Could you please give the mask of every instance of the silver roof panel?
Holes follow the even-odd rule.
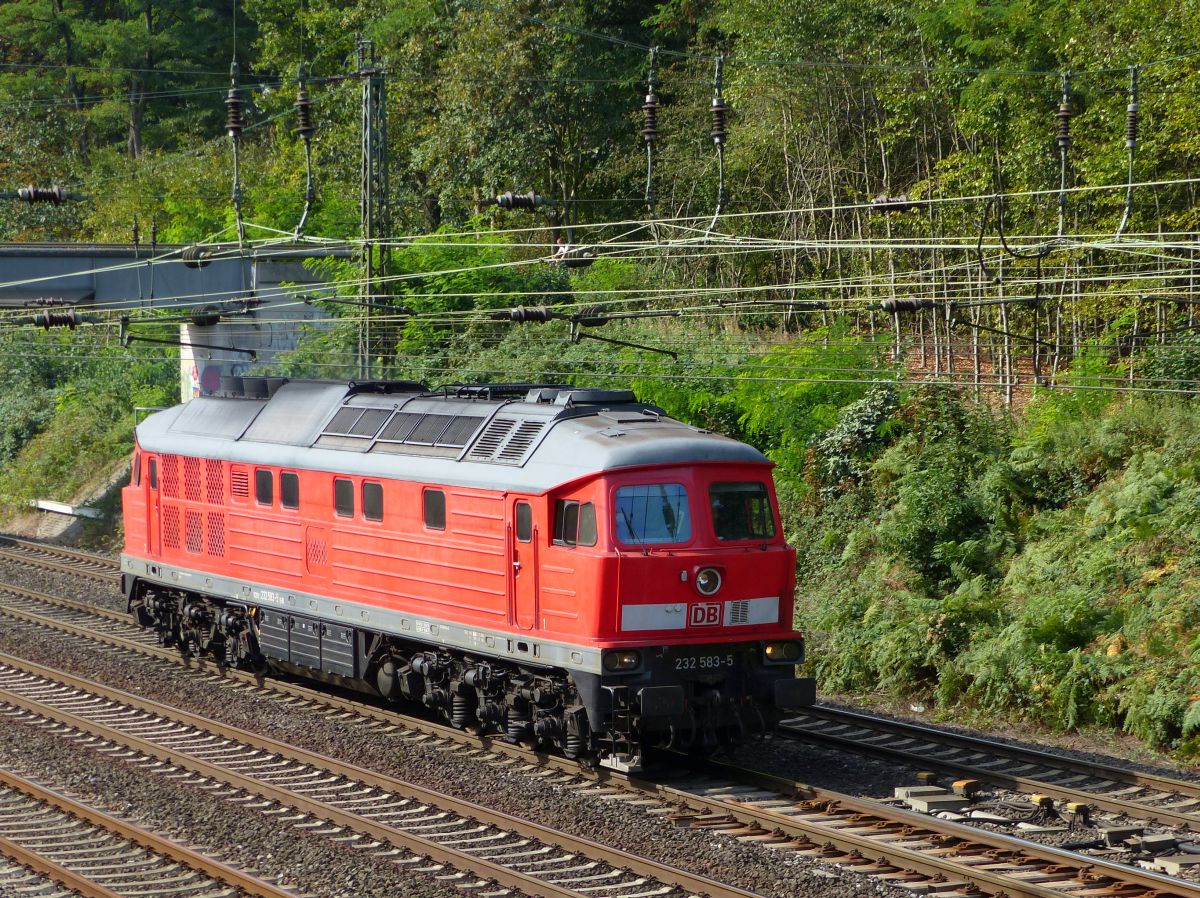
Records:
[[[757,449],[737,441],[688,426],[614,391],[572,391],[585,398],[577,405],[561,392],[549,401],[497,401],[414,393],[384,395],[356,393],[344,383],[300,382],[283,385],[268,401],[203,397],[150,416],[137,426],[138,443],[147,451],[230,460],[238,463],[272,465],[452,485],[539,493],[598,472],[638,466],[713,462],[770,463]],[[450,416],[487,418],[460,451],[321,436],[323,427],[346,404]],[[498,442],[487,434],[498,418],[516,420]],[[385,451],[366,451],[371,445]]]

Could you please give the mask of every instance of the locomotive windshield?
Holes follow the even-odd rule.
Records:
[[[710,485],[710,498],[714,531],[720,541],[769,539],[775,536],[775,525],[767,487],[761,482],[717,482]]]
[[[633,545],[689,542],[691,538],[691,524],[687,493],[681,484],[647,484],[618,488],[616,495],[616,518],[618,539],[623,543]]]

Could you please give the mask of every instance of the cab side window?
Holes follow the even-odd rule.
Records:
[[[554,544],[566,546],[595,546],[597,541],[597,532],[595,507],[592,502],[581,503],[575,500],[558,500],[555,507]]]

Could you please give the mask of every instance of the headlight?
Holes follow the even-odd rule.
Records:
[[[774,642],[766,643],[764,647],[764,660],[769,663],[800,663],[803,654],[801,644],[795,641],[787,641],[785,642]]]
[[[719,591],[722,585],[722,580],[720,572],[714,568],[704,568],[697,573],[694,583],[696,588],[699,593],[705,596],[713,596]]]
[[[609,652],[605,654],[603,662],[605,668],[612,672],[633,670],[641,664],[640,652],[633,650]]]

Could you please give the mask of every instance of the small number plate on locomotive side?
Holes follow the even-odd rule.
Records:
[[[678,657],[674,659],[674,670],[712,670],[720,668],[734,666],[737,656],[733,653],[723,653],[725,654],[695,655],[684,657]]]

